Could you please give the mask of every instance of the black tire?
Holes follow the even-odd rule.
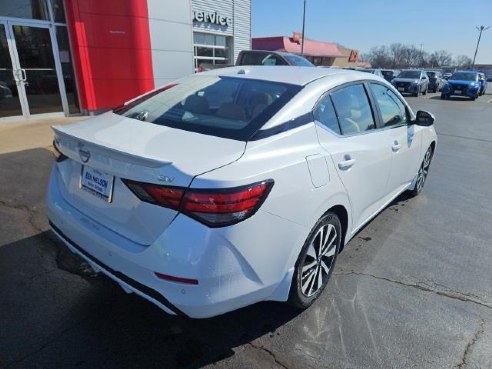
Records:
[[[423,95],[427,95],[428,89],[427,87],[422,93]]]
[[[425,153],[424,158],[419,169],[416,177],[416,181],[415,185],[413,189],[408,190],[409,195],[412,197],[419,195],[422,191],[425,184],[430,166],[433,156],[433,149],[431,145]]]
[[[309,307],[320,295],[324,289],[332,273],[340,249],[342,237],[342,229],[340,221],[336,213],[328,212],[316,223],[305,242],[297,260],[289,294],[288,304],[296,308],[305,309]]]
[[[441,99],[444,100],[446,99],[446,95],[445,94],[441,94]]]

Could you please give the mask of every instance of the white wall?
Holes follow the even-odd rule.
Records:
[[[150,37],[154,79],[155,87],[159,87],[176,79],[194,73],[193,60],[193,45],[191,0],[147,0],[149,19]]]

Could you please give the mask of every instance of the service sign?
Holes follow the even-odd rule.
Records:
[[[223,16],[222,14],[215,12],[204,11],[200,11],[196,10],[197,11],[193,11],[193,20],[194,22],[214,24],[222,26],[231,26],[232,24],[232,19],[229,17]]]

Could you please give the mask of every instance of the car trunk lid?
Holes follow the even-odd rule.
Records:
[[[62,153],[71,159],[58,163],[63,197],[72,205],[96,222],[141,245],[149,245],[159,236],[172,221],[178,212],[173,210],[141,201],[127,187],[121,179],[171,186],[188,187],[195,176],[228,164],[240,158],[245,149],[246,143],[147,123],[110,113],[106,113],[90,120],[69,125],[52,127],[55,133],[55,144]]]

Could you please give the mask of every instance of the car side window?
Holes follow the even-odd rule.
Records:
[[[364,86],[361,84],[356,84],[338,89],[331,94],[333,101],[339,120],[342,135],[344,135],[368,131],[376,128],[375,122],[373,117],[372,110]]]
[[[380,84],[372,83],[371,82],[370,87],[382,116],[383,124],[386,127],[396,126],[398,125],[407,124],[408,119],[405,105],[403,103],[389,88]]]
[[[330,95],[327,94],[319,101],[314,111],[314,118],[324,126],[337,134],[341,134],[340,128]]]
[[[277,55],[272,54],[269,54],[262,60],[261,64],[264,65],[285,65],[288,64]]]

